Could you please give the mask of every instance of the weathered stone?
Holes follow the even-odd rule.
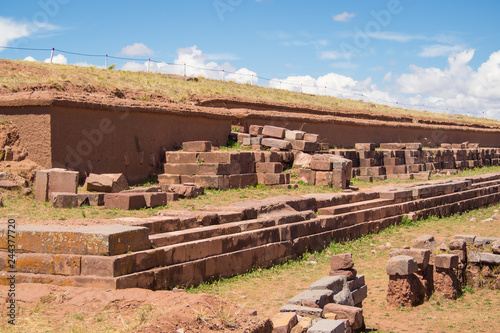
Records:
[[[344,269],[340,270],[334,270],[330,271],[329,275],[332,276],[342,276],[346,277],[348,281],[354,280],[356,278],[357,272],[355,269]]]
[[[475,240],[476,236],[472,235],[455,235],[455,239],[463,239],[468,244],[473,244]]]
[[[303,140],[303,138],[305,134],[306,133],[302,131],[290,130],[286,130],[285,133],[285,139],[290,140]]]
[[[489,245],[496,241],[500,240],[500,238],[492,237],[476,237],[474,241],[474,245]]]
[[[263,135],[268,137],[281,139],[285,138],[285,135],[286,129],[281,127],[271,126],[267,125],[263,127],[262,134]],[[263,145],[266,145],[264,142]]]
[[[307,333],[344,333],[346,328],[345,329],[345,324],[343,320],[337,320],[323,319],[317,321],[308,329]]]
[[[350,269],[354,267],[354,262],[352,258],[352,253],[343,253],[345,254],[332,255],[330,259],[330,267],[332,271]]]
[[[386,298],[389,305],[398,307],[403,306],[414,306],[422,304],[425,298],[426,290],[419,278],[415,274],[403,276],[397,275],[390,275]]]
[[[454,239],[450,241],[448,245],[450,250],[458,250],[465,251],[467,243],[466,242],[464,239]]]
[[[374,151],[376,146],[374,143],[356,143],[355,146],[355,150],[360,151],[358,150],[365,151]]]
[[[253,136],[261,135],[263,130],[263,126],[257,125],[250,125],[249,128],[249,134]]]
[[[93,206],[103,206],[104,204],[104,197],[105,193],[79,193],[77,194],[78,202],[78,206],[86,205]]]
[[[306,141],[315,143],[319,141],[319,136],[318,134],[306,133],[305,132],[303,140]]]
[[[412,257],[404,255],[401,255],[390,258],[386,266],[386,271],[389,276],[395,275],[399,275],[404,276],[412,274],[417,272],[418,268],[417,262]]]
[[[182,147],[184,152],[210,152],[212,147],[212,145],[210,141],[190,141],[188,142],[184,142],[182,143]]]
[[[201,186],[194,184],[170,184],[172,185],[168,185],[164,188],[166,192],[177,193],[180,198],[194,198],[199,196],[200,195],[204,194],[204,188]]]
[[[162,174],[158,175],[158,183],[161,185],[180,184],[181,180],[181,176],[177,174]]]
[[[411,248],[409,249],[391,249],[389,255],[391,257],[393,257],[401,255],[409,256],[415,259],[420,269],[426,268],[429,263],[431,254],[431,251],[428,249],[423,249]]]
[[[323,308],[327,304],[331,302],[333,293],[331,290],[307,290],[299,294],[288,300],[288,304],[293,304],[303,306],[306,302],[310,302],[317,305],[319,308]]]
[[[315,185],[316,173],[316,171],[308,169],[299,169],[298,176],[298,180],[301,181],[302,181],[308,184]]]
[[[281,173],[283,170],[283,166],[281,163],[275,162],[263,162],[265,163],[259,162],[261,163],[256,163],[256,172],[259,173]]]
[[[469,263],[482,264],[486,264],[499,265],[500,263],[500,255],[496,254],[488,253],[481,252],[469,251],[467,255]]]
[[[292,146],[290,142],[285,140],[273,138],[263,138],[261,142],[262,145],[267,147],[276,148],[283,150],[288,150],[292,148]]]
[[[311,142],[303,140],[291,140],[292,149],[295,150],[306,152],[314,152],[320,150],[319,144],[315,142]]]
[[[492,252],[495,254],[500,254],[500,241],[494,241],[492,244]]]
[[[360,287],[351,292],[351,294],[353,301],[355,305],[360,304],[361,304],[364,299],[366,299],[367,295],[368,295],[367,292],[368,289],[366,285],[364,285]]]
[[[281,312],[277,314],[272,318],[273,328],[274,326],[273,333],[290,333],[292,328],[298,323],[297,316],[294,312]]]
[[[363,309],[361,308],[332,303],[325,305],[323,311],[323,315],[330,313],[334,313],[337,315],[337,319],[348,319],[352,330],[356,330],[364,328],[364,322]]]
[[[346,277],[340,276],[327,276],[313,283],[309,288],[309,290],[326,290],[324,289],[330,290],[336,293],[342,290],[347,281]]]
[[[432,235],[423,235],[415,239],[413,246],[415,248],[424,248],[433,250],[436,247],[437,243],[435,239]]]
[[[0,188],[8,190],[16,190],[20,189],[20,185],[10,180],[0,180]]]
[[[459,261],[459,257],[457,255],[453,254],[439,254],[441,255],[436,255],[434,258],[434,265],[436,268],[449,269],[454,269],[458,268]]]
[[[163,192],[148,192],[143,194],[146,203],[146,207],[151,208],[153,208],[167,205],[167,193]]]
[[[49,170],[37,170],[35,176],[35,180],[34,184],[35,190],[35,195],[34,195],[36,200],[41,202],[45,202],[49,199],[48,194],[48,188]]]
[[[447,298],[452,299],[456,299],[461,294],[461,290],[460,283],[456,274],[454,270],[450,269],[445,269],[436,267],[433,278],[434,290],[435,294]]]
[[[299,151],[294,154],[294,158],[293,165],[296,168],[310,168],[312,159],[312,155],[310,154]]]
[[[146,202],[144,197],[142,194],[132,193],[107,193],[104,197],[105,208],[110,209],[120,209],[127,210],[138,209],[146,207]]]
[[[50,201],[53,207],[56,208],[74,208],[78,207],[78,199],[77,194],[72,193],[56,192],[52,192],[50,196]]]
[[[309,307],[291,304],[285,304],[280,308],[280,312],[295,312],[297,315],[302,316],[308,316],[320,318],[322,314],[322,309],[318,307]]]

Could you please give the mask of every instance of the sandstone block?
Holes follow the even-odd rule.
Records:
[[[404,276],[416,273],[418,269],[417,262],[411,256],[400,255],[390,258],[386,266],[386,271],[389,276],[398,275]]]
[[[94,174],[92,173],[87,177],[85,185],[88,191],[104,192],[109,193],[117,193],[123,190],[127,190],[129,188],[128,183],[125,178],[123,174]]]
[[[258,179],[258,183],[264,185],[276,185],[285,184],[289,183],[289,174],[277,173],[261,173],[257,174]]]
[[[50,203],[51,201],[53,207],[56,208],[70,208],[70,207],[74,208],[78,207],[78,199],[77,194],[72,193],[56,192],[52,192],[50,196]]]
[[[321,320],[316,321],[307,331],[307,333],[344,333],[346,329],[344,321],[342,320],[321,319]]]
[[[277,314],[276,314],[272,319],[274,330],[273,328],[273,333],[290,333],[292,328],[298,323],[297,317],[296,313],[292,312],[281,312]]]
[[[437,245],[437,243],[433,236],[431,235],[423,235],[415,239],[413,246],[415,248],[425,248],[433,250]]]
[[[298,180],[301,181],[302,181],[308,184],[315,185],[316,172],[314,170],[306,169],[299,169],[298,176]]]
[[[305,132],[303,140],[306,141],[314,143],[317,143],[319,140],[319,136],[318,134],[306,133]]]
[[[104,197],[105,193],[79,193],[77,194],[78,202],[78,206],[86,205],[93,206],[104,206]]]
[[[311,317],[320,318],[322,314],[322,309],[318,307],[309,307],[290,304],[285,304],[280,308],[280,312],[293,312],[297,314],[299,316],[306,316]]]
[[[420,269],[426,268],[429,263],[431,254],[431,250],[427,249],[411,248],[409,249],[391,249],[389,254],[391,258],[392,257],[403,255],[412,257],[417,263]]]
[[[264,126],[256,125],[250,125],[249,128],[249,134],[253,136],[262,135],[263,127]]]
[[[263,135],[268,137],[281,139],[285,138],[285,135],[286,129],[281,127],[271,126],[267,125],[263,127],[262,134]]]
[[[180,175],[176,174],[165,174],[167,173],[158,175],[158,181],[160,185],[180,184],[181,180],[181,179]]]
[[[49,197],[52,192],[61,192],[72,193],[76,194],[78,186],[78,171],[69,171],[62,169],[49,169],[48,188],[48,193]]]
[[[229,175],[229,188],[235,189],[236,188],[242,188],[251,187],[257,185],[258,181],[257,175],[254,173],[251,173],[247,174]]]
[[[303,140],[303,138],[305,134],[306,133],[302,131],[290,130],[286,130],[285,133],[285,139],[290,140]]]
[[[210,152],[212,147],[212,145],[210,141],[190,141],[188,142],[184,142],[182,143],[182,147],[184,152]]]
[[[342,290],[347,281],[346,277],[340,276],[327,276],[313,283],[309,288],[309,290],[330,290],[334,292],[332,293],[336,293]]]
[[[330,267],[332,271],[350,269],[354,267],[354,262],[352,258],[352,254],[350,253],[343,253],[345,254],[332,255],[330,261]]]
[[[311,161],[311,168],[312,170],[321,171],[329,171],[333,170],[333,166],[331,161],[327,160],[321,160],[313,157]]]
[[[458,268],[459,260],[459,259],[458,255],[452,254],[439,254],[441,255],[436,255],[434,258],[434,265],[436,268],[449,269],[454,269]]]
[[[376,147],[374,143],[356,143],[355,146],[355,150],[373,151],[374,151]]]
[[[363,309],[356,307],[343,305],[332,303],[325,305],[323,312],[323,317],[325,314],[332,313],[337,314],[337,319],[348,319],[352,330],[356,330],[360,329],[364,327],[364,322]]]
[[[255,164],[257,173],[281,173],[283,170],[283,166],[281,163],[275,162],[260,162]]]
[[[166,163],[176,163],[174,164],[183,163],[196,163],[197,159],[197,154],[198,153],[194,152],[176,151],[176,152],[167,151],[165,154],[166,159]]]
[[[310,168],[310,167],[312,160],[312,156],[313,155],[302,152],[295,152],[294,155],[293,167],[298,168]]]
[[[320,150],[320,148],[318,144],[317,143],[303,140],[291,140],[292,149],[301,151],[306,152],[314,152]]]
[[[144,198],[146,203],[146,207],[151,208],[153,208],[167,205],[167,193],[163,192],[156,192],[158,193],[152,192],[148,192],[150,193],[143,193]]]
[[[36,200],[41,202],[45,202],[49,199],[48,192],[48,190],[49,170],[37,170],[35,176],[35,180],[34,185],[35,189],[35,193],[34,195]]]
[[[132,193],[109,193],[104,196],[104,205],[106,209],[120,209],[127,210],[138,209],[146,207],[146,202],[144,197],[142,194]]]
[[[333,174],[332,172],[324,171],[316,171],[315,185],[322,186],[333,187]]]
[[[474,235],[455,235],[454,239],[461,239],[465,240],[466,244],[473,244],[475,240],[476,236]]]
[[[492,244],[492,250],[493,254],[498,254],[496,255],[500,254],[500,241],[494,241]]]
[[[292,304],[303,306],[306,304],[315,304],[317,307],[322,308],[327,304],[332,302],[333,292],[330,290],[307,290],[290,299],[287,303]]]
[[[292,148],[292,146],[290,142],[285,140],[273,138],[263,138],[261,142],[262,145],[267,147],[276,148],[283,150],[288,150]]]
[[[165,187],[165,191],[167,192],[176,193],[179,197],[184,198],[194,198],[199,196],[200,195],[204,194],[204,188],[201,186],[194,184],[172,184]]]
[[[451,250],[458,250],[465,251],[466,249],[467,244],[465,240],[463,239],[454,239],[449,242],[448,246],[450,249]]]
[[[368,286],[364,285],[360,287],[351,292],[351,295],[353,299],[354,304],[361,304],[364,299],[366,299],[367,295],[367,287]]]

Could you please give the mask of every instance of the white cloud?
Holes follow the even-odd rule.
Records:
[[[391,72],[387,72],[384,77],[383,80],[383,82],[391,82],[392,80],[392,74]]]
[[[34,58],[30,56],[28,56],[24,59],[22,60],[32,62],[36,62],[38,61]]]
[[[353,13],[343,12],[343,13],[335,15],[333,15],[333,19],[336,21],[341,22],[347,22],[349,21],[357,15]]]
[[[123,47],[120,53],[120,54],[128,56],[152,55],[154,52],[144,44],[142,43],[134,43],[134,44]]]
[[[339,51],[322,51],[319,56],[320,59],[325,60],[329,60],[348,59],[349,57],[349,55]]]
[[[423,57],[437,57],[448,56],[452,53],[455,53],[464,50],[464,47],[457,45],[448,45],[438,44],[434,45],[424,46],[422,52],[419,53],[418,56]]]
[[[54,56],[52,60],[52,63],[57,64],[67,64],[67,59],[64,55],[60,54],[58,54]],[[50,63],[52,59],[48,58],[43,61],[46,63]]]
[[[381,32],[367,33],[367,36],[374,39],[386,40],[400,42],[407,42],[413,40],[424,40],[428,39],[424,36],[418,35],[410,35],[401,33],[385,31]]]
[[[0,45],[8,46],[11,42],[34,35],[34,34],[49,31],[57,30],[59,27],[46,23],[36,23],[15,21],[14,19],[0,16]],[[3,50],[1,47],[0,51]]]

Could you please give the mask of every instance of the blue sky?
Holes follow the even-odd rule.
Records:
[[[0,46],[64,50],[72,52],[154,60],[149,70],[165,73],[183,73],[183,63],[189,64],[188,75],[201,75],[212,78],[257,83],[264,86],[370,101],[392,105],[415,105],[415,109],[500,119],[500,25],[498,17],[500,3],[496,1],[417,1],[413,0],[355,1],[240,0],[128,1],[25,0],[21,1],[5,1],[0,4]],[[49,51],[0,49],[0,58],[44,61],[51,56]],[[104,66],[106,58],[80,56],[56,51],[53,61],[70,64]],[[146,70],[148,62],[110,59],[108,65],[115,63],[117,69]]]

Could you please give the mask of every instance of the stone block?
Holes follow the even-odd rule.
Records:
[[[184,152],[210,152],[212,147],[212,145],[210,141],[187,141],[189,142],[184,142],[182,143],[182,147]]]
[[[303,140],[305,133],[306,132],[295,130],[286,130],[285,133],[285,139],[290,140]]]
[[[454,254],[439,254],[441,255],[436,255],[434,258],[434,265],[436,268],[449,269],[454,269],[458,268],[459,260],[459,259],[458,255]]]
[[[313,157],[311,161],[311,168],[312,170],[321,171],[329,171],[333,170],[333,166],[331,161],[329,160],[321,160]]]
[[[358,276],[353,280],[347,282],[347,285],[349,289],[351,292],[359,288],[364,285],[365,285],[365,276],[363,275],[359,275],[361,276]]]
[[[289,142],[291,142],[292,148],[293,150],[297,150],[305,152],[314,152],[320,150],[320,148],[318,144],[317,143],[303,140],[293,140]]]
[[[173,152],[167,151],[165,154],[167,164],[170,163],[178,164],[179,163],[196,163],[198,157],[196,152],[189,152],[179,151]]]
[[[124,175],[120,173],[116,174],[95,174],[91,173],[87,178],[85,184],[87,190],[92,191],[110,193],[117,193],[121,191],[129,189],[128,183]]]
[[[354,262],[352,258],[352,254],[350,253],[343,253],[345,254],[332,255],[330,259],[330,265],[331,271],[342,270],[350,269],[354,267]]]
[[[468,261],[471,263],[479,264],[500,265],[500,255],[496,254],[480,252],[470,251],[467,253]]]
[[[165,187],[165,192],[168,192],[175,193],[181,198],[194,198],[199,196],[200,195],[204,194],[204,189],[202,186],[194,184],[173,184]]]
[[[132,193],[107,193],[104,197],[104,205],[106,209],[120,209],[127,210],[138,209],[146,207],[146,202],[144,197],[142,194]]]
[[[492,244],[492,250],[493,254],[498,254],[496,255],[500,254],[500,241],[494,241]]]
[[[346,329],[345,324],[346,323],[342,320],[341,320],[322,319],[317,321],[307,330],[307,333],[344,333]]]
[[[473,244],[475,240],[476,236],[474,235],[455,235],[454,239],[461,239],[465,240],[466,244]]]
[[[340,276],[326,276],[310,285],[309,290],[330,290],[334,292],[332,293],[336,293],[342,290],[347,281],[346,277]]]
[[[158,176],[158,181],[160,185],[180,184],[181,180],[181,179],[180,175],[176,174],[161,174],[159,175]]]
[[[358,150],[365,151],[374,151],[376,147],[377,146],[373,143],[356,143],[355,146],[355,150],[360,151]]]
[[[285,304],[280,308],[280,312],[293,312],[297,314],[299,316],[307,317],[320,318],[322,314],[323,310],[322,309],[318,307],[318,308],[302,306],[290,304]]]
[[[249,134],[253,136],[262,135],[263,127],[264,126],[256,125],[250,125],[249,128]]]
[[[495,241],[500,240],[500,238],[492,237],[476,237],[474,241],[474,245],[489,245],[493,243]]]
[[[53,192],[60,192],[71,193],[76,194],[78,187],[78,171],[69,171],[62,169],[49,169],[48,188],[48,197]]]
[[[437,245],[436,241],[432,235],[423,235],[415,239],[413,246],[415,248],[422,248],[429,249],[433,250]]]
[[[105,193],[78,193],[77,196],[78,202],[78,206],[86,205],[93,206],[103,206],[104,204],[104,199]]]
[[[198,171],[194,174],[201,175],[227,175],[231,174],[231,164],[225,163],[198,163],[197,166]]]
[[[389,255],[390,257],[401,256],[399,255],[409,256],[413,258],[417,263],[420,269],[422,269],[426,268],[429,263],[431,254],[431,250],[427,249],[412,248],[408,249],[391,249]]]
[[[467,244],[465,240],[463,239],[454,239],[449,242],[448,246],[450,249],[451,250],[458,250],[465,251],[467,246]]]
[[[290,333],[292,328],[298,323],[298,321],[297,316],[295,312],[280,312],[277,314],[271,319],[273,324],[273,333]]]
[[[146,203],[146,207],[151,208],[153,208],[167,205],[167,193],[163,192],[151,192],[147,193],[143,193],[144,198]]]
[[[298,176],[298,181],[302,181],[308,184],[315,185],[316,171],[308,169],[299,169]]]
[[[287,303],[297,305],[304,306],[307,304],[315,304],[316,307],[323,308],[327,304],[332,302],[333,292],[330,290],[306,290],[290,299]]]
[[[34,196],[37,201],[44,202],[48,201],[49,198],[48,193],[49,170],[37,170],[35,176],[35,180],[34,185],[35,191]]]
[[[342,276],[346,277],[348,281],[354,280],[356,278],[357,272],[355,269],[343,269],[341,270],[331,270],[329,273],[330,276]]]
[[[229,188],[233,189],[238,188],[242,188],[251,187],[257,185],[258,181],[257,175],[254,173],[251,173],[247,174],[229,175]]]
[[[286,129],[281,127],[271,126],[267,125],[265,126],[264,126],[262,131],[262,135],[273,138],[281,139],[285,138],[285,135]],[[263,145],[267,145],[265,144],[263,143]]]
[[[318,134],[306,133],[305,132],[303,140],[306,141],[314,143],[317,143],[319,140],[319,136]]]
[[[418,266],[416,261],[412,257],[404,255],[398,255],[400,256],[391,257],[388,261],[386,267],[386,271],[389,276],[398,275],[404,276],[416,273],[418,270]]]
[[[74,208],[78,207],[78,199],[77,194],[72,193],[56,192],[52,192],[50,196],[50,201],[53,207],[56,208]]]
[[[367,295],[367,287],[368,286],[364,285],[360,287],[351,292],[351,295],[353,299],[354,304],[361,304],[364,299],[366,299]]]
[[[258,162],[260,163],[255,163],[257,173],[281,173],[283,170],[283,166],[281,163],[275,162]]]
[[[261,173],[257,174],[258,179],[258,183],[264,185],[276,185],[285,184],[289,183],[289,174],[277,173]]]
[[[205,188],[209,188],[225,190],[229,188],[229,176],[225,175],[197,175],[192,178],[194,180],[189,183],[194,183]],[[182,181],[185,183],[187,182]],[[182,177],[181,180],[183,179]]]
[[[279,150],[288,150],[292,149],[292,146],[290,142],[285,140],[273,138],[263,138],[261,142],[262,145],[268,147],[281,149]]]
[[[329,313],[333,313],[337,315],[337,319],[348,319],[352,330],[358,330],[364,327],[364,322],[363,309],[358,307],[349,306],[332,303],[325,305],[323,312],[323,316]]]
[[[148,236],[148,229],[143,227],[133,227],[116,224],[114,225],[108,225],[77,227],[45,226],[29,225],[20,225],[16,226],[16,252],[21,253],[26,252],[41,253],[64,254],[97,255],[109,256],[123,254],[129,251],[140,251],[149,249],[151,247]],[[0,227],[0,249],[7,250],[7,227]]]

